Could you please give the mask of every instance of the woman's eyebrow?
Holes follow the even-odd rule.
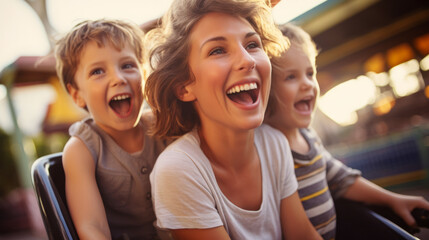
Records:
[[[245,37],[246,38],[248,38],[254,35],[258,35],[259,36],[256,32],[250,32],[246,34]]]
[[[204,45],[210,42],[219,41],[226,41],[226,38],[221,36],[216,36],[218,37],[215,37],[208,39],[201,44],[200,49],[202,49]]]
[[[203,46],[209,42],[218,41],[226,41],[226,38],[222,36],[219,36],[215,37],[208,39],[202,43],[200,49],[204,47]],[[245,36],[245,38],[248,38],[255,35],[259,35],[255,32],[248,32]]]

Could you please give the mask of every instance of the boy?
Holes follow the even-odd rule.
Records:
[[[71,137],[64,147],[63,162],[66,180],[66,194],[69,210],[80,239],[156,239],[156,232],[153,226],[155,219],[151,200],[149,176],[158,155],[164,148],[164,143],[147,135],[150,119],[142,118],[142,109],[143,99],[142,84],[143,72],[142,68],[143,60],[142,32],[139,27],[122,21],[112,20],[98,20],[96,21],[85,21],[75,26],[71,31],[58,41],[55,50],[58,76],[75,103],[89,113],[89,117],[72,125],[69,130]]]
[[[317,49],[309,34],[300,28],[291,24],[286,24],[279,27],[283,33],[291,42],[291,48],[280,57],[272,59],[273,70],[272,89],[266,113],[265,122],[281,131],[289,141],[295,165],[295,172],[298,182],[298,192],[308,217],[324,239],[331,239],[335,237],[336,229],[336,214],[333,200],[341,197],[367,204],[388,206],[409,225],[415,225],[415,221],[409,212],[417,207],[429,209],[429,203],[420,197],[405,196],[388,191],[360,177],[360,172],[349,168],[331,156],[324,148],[322,143],[316,133],[309,128],[316,105],[319,92],[319,88],[316,78],[316,63]]]

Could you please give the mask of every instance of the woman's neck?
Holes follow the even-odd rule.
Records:
[[[254,142],[254,130],[238,131],[213,131],[201,128],[198,131],[201,144],[201,148],[212,164],[224,168],[232,168],[239,169],[248,163],[248,159],[253,159],[256,152]]]
[[[262,201],[262,174],[260,160],[254,142],[254,130],[246,131],[205,131],[201,128],[198,132],[201,143],[201,148],[209,160],[218,185],[222,192],[230,202],[243,209],[255,211],[260,209]]]

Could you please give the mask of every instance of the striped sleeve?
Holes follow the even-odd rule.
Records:
[[[341,197],[346,191],[355,181],[361,174],[360,170],[350,168],[340,161],[334,158],[324,147],[319,137],[313,130],[312,132],[320,148],[320,152],[322,153],[324,158],[326,162],[326,176],[331,194],[334,199]]]

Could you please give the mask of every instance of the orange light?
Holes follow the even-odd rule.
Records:
[[[366,61],[365,60],[364,67],[366,72],[371,72],[380,73],[385,71],[385,59],[383,54],[382,53],[378,53],[374,55]]]
[[[426,86],[424,91],[426,98],[429,98],[429,86]]]
[[[410,45],[406,43],[403,43],[392,48],[387,51],[387,60],[390,67],[393,67],[414,58],[414,53]]]
[[[381,99],[376,102],[373,107],[373,110],[376,115],[379,116],[389,113],[394,106],[395,104],[395,100],[393,97],[389,96]]]
[[[415,39],[414,42],[415,46],[422,55],[426,55],[429,54],[429,33],[426,34],[421,36]]]

